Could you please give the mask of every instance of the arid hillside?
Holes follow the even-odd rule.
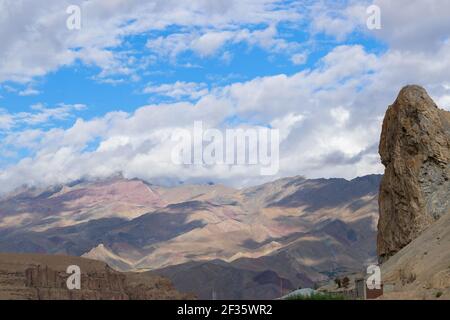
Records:
[[[426,230],[423,233],[386,262],[382,267],[383,282],[388,289],[384,295],[384,299],[450,299],[450,214],[446,214]]]

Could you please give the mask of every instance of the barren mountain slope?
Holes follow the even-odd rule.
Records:
[[[348,181],[344,179],[320,179],[310,180],[300,177],[286,178],[252,188],[237,190],[217,185],[201,185],[167,188],[150,185],[142,181],[119,178],[90,182],[86,181],[63,187],[58,191],[51,189],[31,193],[25,190],[1,201],[0,210],[3,221],[12,221],[0,227],[0,252],[33,252],[82,256],[107,262],[111,267],[122,271],[137,270],[141,271],[160,269],[196,261],[200,262],[221,260],[235,269],[244,269],[252,273],[272,271],[291,282],[295,286],[304,286],[342,272],[359,270],[362,265],[375,257],[375,228],[378,216],[377,198],[380,176],[367,176]],[[24,221],[15,218],[25,212],[37,218]],[[122,211],[114,211],[121,206],[136,212],[134,216]]]
[[[27,229],[31,231],[43,231],[51,228],[71,226],[96,219],[113,218],[133,219],[145,213],[166,205],[157,192],[141,180],[127,180],[120,177],[115,177],[106,180],[90,181],[77,181],[71,184],[52,187],[47,189],[27,188],[13,194],[5,196],[0,200],[0,228],[5,229],[10,227],[14,228],[19,225],[23,229]]]
[[[385,286],[393,285],[393,291],[385,293],[384,298],[389,299],[433,299],[437,298],[446,299],[450,299],[450,214],[446,214],[417,238],[382,265],[382,275]]]

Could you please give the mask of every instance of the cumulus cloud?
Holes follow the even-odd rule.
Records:
[[[134,77],[140,62],[133,62],[126,50],[118,50],[127,37],[145,32],[149,34],[167,31],[169,27],[177,27],[178,32],[172,32],[167,36],[150,37],[148,47],[160,55],[174,57],[181,52],[190,50],[204,57],[216,54],[225,44],[244,42],[251,46],[258,46],[267,50],[295,54],[301,44],[282,38],[277,27],[280,23],[294,23],[300,26],[310,19],[309,29],[312,34],[325,33],[341,41],[356,30],[378,38],[386,42],[394,49],[435,50],[448,40],[449,20],[447,16],[450,4],[442,0],[414,1],[398,0],[400,1],[376,0],[372,2],[381,8],[382,28],[376,31],[367,30],[365,25],[367,17],[366,10],[371,1],[322,1],[312,4],[286,3],[275,0],[216,1],[198,0],[189,1],[161,0],[141,1],[137,0],[125,1],[84,1],[48,0],[44,4],[29,0],[25,1],[4,0],[0,4],[0,40],[2,47],[0,54],[0,82],[9,80],[25,82],[36,76],[42,76],[63,66],[71,65],[77,61],[102,68],[99,80],[115,73]],[[66,8],[73,4],[81,6],[82,30],[67,30],[66,25],[67,15]],[[292,61],[296,64],[303,59],[297,54]]]
[[[312,22],[310,28],[313,33],[323,33],[326,35],[334,37],[338,40],[344,40],[348,35],[357,30],[362,30],[365,26],[367,17],[366,10],[369,5],[369,1],[343,1],[321,1],[310,8],[309,14],[312,18]]]
[[[373,2],[380,7],[382,19],[382,28],[375,33],[379,38],[387,42],[392,49],[397,49],[405,51],[432,51],[437,50],[450,39],[450,19],[447,18],[450,11],[450,2],[438,0],[429,0],[425,1],[417,0],[409,1],[403,0],[399,1],[379,0]]]
[[[3,130],[11,128],[14,122],[13,117],[5,110],[0,109],[0,130]]]
[[[357,107],[347,98],[355,95],[358,85],[367,76],[376,57],[367,53],[359,46],[346,46],[336,48],[323,59],[320,68],[288,76],[282,75],[259,78],[246,82],[233,84],[213,90],[194,103],[183,102],[145,106],[132,113],[115,112],[89,121],[79,120],[68,130],[56,129],[40,132],[34,139],[36,153],[0,173],[0,180],[19,183],[23,181],[46,184],[66,182],[76,178],[90,176],[107,176],[119,171],[128,177],[138,177],[150,180],[188,181],[212,180],[238,185],[262,180],[258,167],[228,167],[219,165],[210,167],[192,166],[180,166],[171,162],[171,152],[174,145],[170,136],[178,127],[191,130],[195,121],[202,120],[205,126],[224,130],[230,126],[226,119],[237,116],[244,121],[238,127],[248,128],[248,123],[258,123],[281,129],[281,166],[280,175],[294,175],[300,172],[312,176],[323,176],[323,169],[315,165],[322,159],[338,152],[348,159],[348,163],[339,158],[340,176],[351,176],[377,167],[365,157],[360,157],[372,166],[368,168],[361,160],[356,166],[353,159],[364,151],[376,141],[375,133],[379,130],[379,123],[356,125],[352,119],[352,114]],[[99,141],[95,148],[87,148],[93,141]],[[344,83],[336,87],[337,82]]]
[[[19,92],[19,96],[30,96],[39,95],[40,93],[40,91],[31,87],[27,87]]]
[[[382,15],[382,29],[374,32],[365,29],[365,2],[345,1],[315,16],[310,26],[312,34],[323,33],[342,41],[356,31],[375,37],[386,44],[386,50],[380,53],[353,43],[334,46],[316,63],[297,73],[264,76],[208,90],[206,84],[181,81],[163,84],[151,84],[144,89],[144,93],[168,97],[176,101],[143,106],[132,112],[114,111],[93,119],[78,118],[70,128],[61,128],[56,125],[43,128],[32,127],[37,124],[72,118],[83,106],[60,105],[52,108],[37,104],[27,113],[15,113],[0,109],[1,148],[10,152],[26,147],[29,151],[26,157],[0,171],[0,191],[7,191],[24,183],[39,185],[62,183],[85,177],[102,177],[121,172],[127,177],[137,177],[153,181],[215,181],[239,186],[277,177],[262,178],[258,169],[253,167],[199,166],[178,166],[171,161],[172,134],[177,128],[191,130],[195,121],[202,120],[205,127],[223,129],[230,127],[249,128],[270,127],[280,129],[280,176],[304,174],[309,177],[353,177],[364,174],[382,172],[377,150],[382,118],[387,107],[395,98],[400,88],[413,82],[424,86],[442,107],[449,107],[450,43],[448,39],[448,19],[442,15],[448,10],[447,4],[437,0],[418,2],[378,0]],[[135,1],[87,2],[84,6],[90,16],[84,32],[69,34],[63,29],[42,40],[45,33],[64,20],[64,15],[42,13],[34,6],[30,9],[35,20],[29,21],[20,15],[32,32],[19,28],[19,36],[13,37],[0,27],[0,38],[6,46],[0,54],[0,80],[23,79],[44,74],[76,59],[103,67],[105,75],[117,72],[130,75],[134,72],[122,62],[127,58],[108,48],[120,45],[124,36],[150,30],[164,30],[168,26],[178,25],[176,32],[151,38],[146,47],[175,59],[179,53],[190,50],[204,57],[218,53],[229,43],[245,43],[270,50],[286,51],[294,64],[301,64],[305,58],[297,45],[279,37],[278,22],[299,19],[298,12],[291,13],[283,6],[277,7],[275,1],[205,1],[178,2],[165,0],[139,3]],[[49,1],[51,12],[59,12],[60,1]],[[11,12],[25,10],[20,2],[13,2]],[[308,9],[310,13],[324,6],[325,1]],[[265,25],[257,28],[249,28],[248,24]],[[26,126],[19,131],[11,129],[19,125]],[[35,55],[46,47],[46,55]],[[47,61],[47,53],[55,57]],[[112,16],[105,22],[103,15]],[[3,9],[0,15],[9,15]],[[418,23],[413,17],[421,17]],[[24,49],[28,42],[29,52]]]
[[[161,36],[155,39],[150,39],[147,43],[147,48],[159,55],[168,58],[174,62],[178,55],[187,51],[191,51],[202,57],[208,57],[214,55],[227,44],[234,44],[244,43],[251,47],[258,47],[271,52],[284,52],[286,53],[293,52],[299,48],[299,44],[295,42],[290,42],[280,37],[275,23],[262,28],[258,28],[251,30],[247,28],[223,30],[213,30],[191,31],[183,33],[176,33],[165,36]],[[301,57],[298,54],[292,58],[297,60]]]
[[[406,51],[431,51],[439,49],[441,45],[449,41],[450,22],[447,17],[450,10],[450,5],[449,1],[433,0],[399,0],[395,1],[385,0],[359,0],[333,1],[323,0],[307,9],[308,13],[312,20],[310,27],[313,33],[323,33],[342,41],[352,33],[357,32],[375,37],[389,45],[390,49]],[[369,16],[366,10],[371,4],[379,7],[381,15],[381,29],[371,30],[367,29],[367,20]]]
[[[179,100],[180,99],[197,99],[201,97],[206,95],[209,91],[205,83],[201,83],[187,82],[178,81],[171,84],[151,85],[144,88],[143,93],[148,94],[154,94]]]
[[[29,112],[21,112],[11,113],[4,109],[0,109],[0,122],[4,125],[0,125],[0,129],[11,129],[11,128],[24,125],[29,126],[35,126],[35,125],[48,123],[57,120],[65,120],[71,117],[73,117],[76,112],[85,109],[87,105],[81,104],[66,104],[62,103],[55,107],[46,107],[42,102],[31,106]]]
[[[217,0],[213,1],[205,0],[180,1],[174,0],[125,0],[111,1],[101,0],[91,1],[47,0],[45,4],[30,0],[19,1],[11,0],[0,1],[0,40],[2,47],[0,54],[0,83],[7,80],[26,82],[37,76],[42,76],[63,66],[71,65],[76,61],[100,67],[104,71],[100,76],[107,77],[114,74],[132,75],[137,66],[129,65],[129,55],[113,48],[120,48],[127,37],[145,32],[159,32],[173,26],[190,30],[185,36],[189,38],[195,37],[190,44],[192,49],[203,55],[211,55],[227,40],[228,34],[222,30],[238,30],[247,25],[272,25],[284,21],[291,21],[298,19],[299,15],[292,6],[280,4],[278,0],[249,0],[241,1]],[[69,30],[66,26],[67,15],[66,10],[69,5],[79,5],[81,9],[81,30]],[[213,32],[203,33],[195,38],[196,30],[212,28]]]
[[[302,65],[302,64],[306,63],[308,57],[307,54],[303,53],[297,53],[293,55],[292,54],[291,60],[294,65]]]

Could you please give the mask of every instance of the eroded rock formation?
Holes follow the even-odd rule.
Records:
[[[168,279],[147,273],[122,273],[112,270],[109,266],[102,262],[77,257],[40,255],[34,254],[0,254],[0,299],[41,300],[130,300],[173,299],[191,299],[195,296],[182,294],[177,291]],[[78,265],[81,270],[81,290],[68,290],[66,282],[69,275],[65,272],[68,265]]]
[[[383,124],[379,150],[382,162],[385,167],[385,173],[381,183],[379,198],[380,217],[378,224],[378,234],[377,247],[380,261],[384,261],[408,244],[435,221],[448,212],[450,207],[450,112],[439,109],[424,89],[418,86],[408,86],[402,89],[393,105],[388,108]]]

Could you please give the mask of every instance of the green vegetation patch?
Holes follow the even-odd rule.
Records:
[[[346,300],[345,296],[340,294],[326,293],[315,293],[313,294],[308,296],[298,295],[291,296],[286,299],[288,300]]]

